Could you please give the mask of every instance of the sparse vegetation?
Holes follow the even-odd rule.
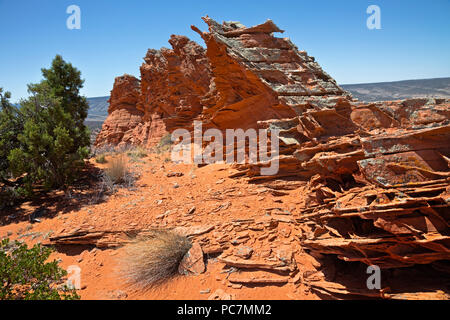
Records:
[[[126,158],[122,156],[120,156],[112,159],[109,164],[105,171],[105,175],[115,184],[120,184],[125,182],[127,175],[129,175],[129,171],[127,163]]]
[[[147,157],[148,155],[147,151],[142,147],[139,146],[137,147],[129,152],[128,151],[128,155],[133,161],[137,161],[139,159],[141,159]]]
[[[95,160],[97,162],[95,163],[103,164],[107,163],[106,158],[104,154],[100,154],[102,155],[98,155]]]
[[[111,145],[107,144],[100,147],[93,146],[91,149],[91,157],[92,157],[104,154],[105,155],[113,155],[117,153],[116,146]]]
[[[173,143],[171,139],[171,134],[168,134],[162,138],[158,144],[154,149],[154,151],[158,154],[164,153],[170,150],[171,147]]]
[[[81,298],[74,289],[70,289],[65,286],[61,287],[63,277],[67,275],[67,272],[59,266],[57,261],[47,262],[52,250],[38,244],[29,249],[26,244],[18,242],[10,242],[9,239],[3,239],[0,244],[0,300],[77,300]]]
[[[21,193],[23,192],[20,187],[20,180],[16,180],[12,179],[12,174],[10,168],[10,164],[8,157],[11,151],[12,150],[20,146],[20,141],[18,140],[18,136],[23,129],[23,119],[20,115],[19,109],[11,104],[9,100],[12,95],[8,92],[3,92],[3,88],[0,88],[0,210],[9,205],[13,205],[16,200],[21,197]]]
[[[114,182],[111,179],[108,174],[104,173],[101,177],[101,185],[100,190],[91,201],[92,204],[98,203],[98,202],[103,195],[105,191],[111,194],[115,192],[116,190],[116,186]]]
[[[121,275],[130,284],[145,289],[162,283],[175,275],[181,261],[192,245],[191,241],[187,238],[171,231],[158,230],[152,232],[149,236],[137,240],[126,248],[126,253],[122,260]]]

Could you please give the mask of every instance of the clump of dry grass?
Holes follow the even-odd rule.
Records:
[[[108,162],[108,167],[106,168],[101,176],[101,193],[106,192],[113,193],[117,190],[117,186],[125,187],[129,189],[133,188],[136,180],[137,180],[139,175],[134,172],[129,168],[128,163],[126,158],[123,154],[119,156],[114,158]]]
[[[126,178],[129,173],[129,171],[127,163],[126,158],[122,156],[118,156],[120,157],[113,158],[110,162],[108,166],[105,171],[106,176],[115,184],[119,184],[125,182]]]
[[[162,283],[172,277],[176,274],[180,263],[187,252],[188,252],[192,245],[191,241],[187,238],[176,233],[169,231],[157,230],[159,231],[152,231],[150,235],[135,241],[126,247],[120,265],[120,276],[129,284],[143,289],[147,289]]]

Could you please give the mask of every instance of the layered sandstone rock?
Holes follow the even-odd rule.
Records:
[[[104,145],[116,145],[129,143],[131,144],[138,143],[137,137],[133,133],[136,127],[142,123],[143,112],[137,108],[140,95],[140,81],[136,78],[130,75],[124,75],[115,79],[113,90],[111,92],[111,96],[108,101],[110,105],[108,111],[108,116],[103,125],[101,132],[97,135],[96,144],[97,146]]]
[[[134,136],[142,135],[136,140],[149,147],[165,134],[179,128],[192,128],[193,119],[202,120],[205,128],[214,127],[220,129],[247,128],[256,128],[258,121],[290,118],[302,113],[307,108],[312,97],[315,104],[329,104],[332,100],[349,98],[349,94],[340,88],[332,78],[322,70],[313,57],[298,49],[289,39],[275,38],[271,33],[282,32],[272,21],[251,28],[247,28],[239,23],[228,22],[221,25],[208,17],[203,18],[209,27],[209,32],[203,32],[193,26],[193,30],[200,33],[207,46],[206,51],[196,43],[183,36],[172,36],[169,41],[173,49],[149,50],[141,67],[141,85],[138,102],[135,106],[136,110],[143,113],[142,121],[135,125],[131,123],[128,129],[134,132]],[[121,136],[121,130],[113,126],[106,126],[96,143],[97,147],[106,142],[105,135]],[[117,118],[110,110],[110,118]]]
[[[207,51],[185,37],[173,36],[169,41],[174,49],[149,50],[142,66],[140,88],[137,79],[117,79],[111,99],[110,114],[97,141],[97,146],[106,143],[133,143],[151,146],[167,133],[179,128],[192,128],[193,120],[201,120],[204,128],[232,129],[236,128],[279,129],[280,135],[279,172],[274,176],[261,176],[261,169],[267,162],[237,166],[240,172],[232,177],[246,177],[250,183],[263,183],[274,195],[281,196],[288,190],[298,190],[299,210],[295,215],[278,219],[293,228],[291,252],[301,247],[316,257],[334,257],[343,261],[380,266],[383,270],[410,267],[426,264],[448,273],[450,256],[450,144],[450,99],[416,99],[368,104],[356,101],[322,70],[316,61],[285,38],[274,37],[273,33],[282,32],[271,20],[250,29],[237,22],[218,23],[205,16],[209,31],[204,32],[192,27],[205,40]],[[296,275],[297,266],[290,255],[280,260],[274,253],[263,259],[254,253],[249,260],[227,251],[232,240],[239,244],[242,238],[216,237],[209,235],[200,240],[204,253],[222,253],[219,260],[232,267],[242,269],[244,273],[232,277],[232,283],[284,283]],[[327,275],[308,277],[316,271],[302,273],[301,277],[319,291],[338,294],[355,293],[380,297],[380,292],[369,292],[365,289],[354,289],[325,280]],[[238,229],[243,225],[266,234],[273,226],[262,221],[240,222]],[[265,242],[263,235],[257,235],[258,243]],[[282,272],[272,278],[267,272]]]
[[[141,67],[141,87],[140,108],[145,114],[144,120],[150,120],[153,115],[157,115],[163,120],[168,131],[179,128],[190,127],[193,119],[202,112],[201,98],[209,91],[210,81],[210,74],[209,65],[205,53],[205,49],[196,43],[183,36],[176,36],[172,35],[169,41],[173,49],[149,50],[145,58],[145,62]]]
[[[307,185],[301,192],[305,197],[298,221],[303,229],[302,243],[310,249],[322,254],[333,254],[346,261],[357,261],[386,268],[395,268],[430,263],[450,259],[449,217],[450,207],[449,187],[450,177],[449,163],[450,153],[450,123],[449,119],[450,101],[442,99],[416,99],[396,102],[369,104],[349,103],[344,107],[339,104],[322,110],[306,112],[294,119],[270,121],[270,125],[284,128],[282,132],[289,132],[289,138],[286,142],[294,147],[280,158],[281,167],[278,177],[258,177],[258,165],[246,165],[241,167],[251,180],[258,181],[262,178],[267,179],[269,187],[273,180],[281,177],[308,181]]]
[[[202,32],[193,25],[192,29],[201,35],[207,46],[207,56],[210,62],[213,79],[215,101],[208,100],[209,104],[205,106],[202,116],[202,120],[219,129],[230,128],[257,128],[259,121],[290,118],[302,113],[307,104],[308,97],[320,97],[324,104],[330,99],[337,99],[348,96],[329,75],[325,73],[312,57],[301,51],[287,38],[277,38],[272,35],[276,32],[283,32],[270,20],[263,24],[251,28],[247,28],[238,22],[226,22],[220,25],[209,17],[202,18],[209,25],[209,32]]]
[[[149,50],[140,69],[141,73],[140,85],[137,79],[133,80],[126,76],[117,78],[111,95],[109,115],[96,142],[97,147],[107,144],[133,144],[151,147],[155,145],[167,134],[177,128],[191,128],[193,119],[197,117],[203,110],[201,99],[210,91],[210,67],[203,47],[183,36],[172,35],[169,41],[173,49]],[[130,85],[125,84],[130,81]]]

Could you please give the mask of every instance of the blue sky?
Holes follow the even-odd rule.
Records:
[[[191,24],[207,29],[200,17],[207,14],[220,22],[227,20],[239,21],[248,26],[261,23],[270,17],[285,33],[277,36],[289,37],[298,47],[316,58],[323,68],[341,84],[390,81],[450,76],[450,0],[415,1],[411,0],[347,0],[343,1],[325,0],[252,0],[242,1],[192,0],[188,1],[168,0],[127,1],[97,0],[0,0],[0,26],[2,47],[0,51],[0,86],[12,93],[14,101],[27,96],[27,84],[41,81],[41,67],[48,67],[54,56],[58,54],[81,70],[85,83],[82,93],[89,97],[109,95],[115,77],[127,73],[139,76],[139,69],[148,48],[169,47],[167,41],[171,34],[183,34],[202,44],[200,37],[189,28]],[[66,8],[73,3],[81,8],[81,30],[69,30],[66,26],[67,15]],[[366,27],[367,7],[373,4],[381,8],[381,30],[370,30]]]

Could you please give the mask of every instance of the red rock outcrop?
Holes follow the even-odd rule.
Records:
[[[141,69],[140,93],[136,88],[137,78],[130,85],[116,80],[111,99],[110,115],[96,143],[137,143],[149,146],[156,143],[163,135],[177,128],[191,128],[194,120],[201,120],[204,128],[213,127],[221,130],[237,128],[280,129],[279,172],[274,176],[261,176],[260,169],[265,163],[238,165],[240,172],[232,177],[246,177],[250,183],[263,183],[276,195],[283,196],[285,190],[299,190],[299,212],[293,217],[283,218],[295,226],[300,245],[317,257],[336,257],[340,260],[378,266],[383,269],[403,268],[426,264],[448,272],[450,256],[450,100],[429,98],[387,102],[367,103],[358,102],[336,84],[335,80],[323,71],[314,58],[301,51],[286,38],[275,38],[272,33],[283,32],[271,21],[249,28],[237,22],[218,23],[205,16],[209,31],[203,32],[193,26],[205,41],[207,50],[182,36],[172,36],[170,43],[174,49],[149,50]],[[246,260],[226,251],[219,259],[232,267],[287,272],[275,280],[284,283],[288,274],[294,277],[296,266],[290,257],[288,263]],[[344,294],[367,291],[355,290],[325,280],[323,276],[311,281],[311,286],[328,293]],[[224,241],[208,238],[202,244],[205,252],[224,252],[228,247]],[[265,281],[267,274],[258,274],[232,277],[232,282],[239,283]],[[126,120],[120,119],[123,113]]]
[[[109,100],[108,117],[103,124],[101,132],[98,135],[96,139],[96,145],[105,145],[134,144],[138,143],[137,137],[133,133],[136,127],[141,124],[144,113],[140,110],[137,107],[140,95],[140,81],[136,78],[130,75],[125,75],[117,78],[116,77],[113,89]]]
[[[202,120],[205,128],[212,127],[222,129],[247,128],[256,128],[258,121],[289,118],[300,114],[306,105],[309,97],[320,97],[321,103],[326,103],[330,100],[349,97],[348,93],[341,89],[331,77],[322,70],[312,57],[301,51],[288,39],[274,38],[272,32],[283,32],[271,21],[248,29],[241,24],[231,22],[221,25],[206,16],[205,21],[209,27],[209,32],[202,32],[196,27],[191,27],[205,39],[207,51],[186,37],[173,35],[169,41],[173,49],[149,50],[141,67],[141,88],[138,102],[135,108],[144,114],[141,122],[134,126],[130,123],[129,129],[133,132],[134,140],[148,146],[156,144],[163,135],[179,128],[191,128],[194,119]],[[107,126],[97,140],[97,146],[110,142],[104,136],[120,136],[121,131],[112,126]],[[111,111],[110,117],[115,118]]]
[[[322,110],[305,112],[295,119],[271,121],[271,125],[282,127],[281,140],[294,147],[281,155],[279,177],[309,181],[302,191],[305,198],[298,220],[303,227],[303,245],[323,254],[334,254],[346,261],[357,261],[386,268],[406,267],[416,264],[427,264],[450,258],[449,209],[450,172],[449,168],[450,146],[450,130],[449,119],[450,101],[442,99],[415,99],[397,102],[370,104],[349,103],[343,107],[339,104]],[[274,177],[259,177],[256,165],[241,167],[251,180],[258,181],[267,178],[269,188]],[[283,139],[283,132],[288,132],[290,139]]]
[[[140,69],[141,73],[140,87],[136,87],[136,81],[132,81],[135,86],[131,88],[123,83],[130,80],[127,76],[119,77],[116,81],[111,96],[109,115],[96,142],[97,147],[107,144],[129,144],[142,145],[150,147],[155,145],[166,135],[173,130],[179,128],[191,128],[193,119],[203,111],[201,100],[209,91],[211,82],[209,64],[205,54],[205,49],[185,36],[178,36],[172,35],[169,41],[173,49],[149,50]],[[130,95],[126,89],[131,89],[133,100],[127,100]],[[133,112],[129,115],[125,113],[124,109],[129,110]],[[123,111],[115,112],[118,108]]]
[[[202,33],[196,28],[206,42],[217,92],[220,98],[215,105],[204,111],[204,116],[219,128],[265,128],[280,128],[281,143],[280,170],[277,176],[259,177],[260,165],[242,165],[242,169],[252,182],[266,179],[271,182],[278,178],[308,181],[309,195],[299,220],[305,227],[304,245],[320,253],[335,254],[347,261],[359,261],[370,265],[375,264],[383,268],[402,267],[450,259],[449,212],[450,105],[447,99],[417,99],[395,102],[367,104],[356,102],[329,77],[311,57],[297,49],[288,39],[274,38],[272,32],[282,32],[270,21],[252,28],[246,28],[238,23],[225,23],[221,26],[206,16],[209,33]]]
[[[163,120],[168,131],[179,128],[190,127],[193,119],[202,112],[201,99],[209,90],[211,80],[210,75],[209,64],[205,55],[205,49],[196,43],[183,36],[176,36],[172,35],[169,41],[173,49],[149,50],[145,58],[145,62],[141,67],[141,87],[140,108],[145,114],[144,120],[147,121],[156,114]]]
[[[277,38],[271,35],[275,32],[283,32],[270,20],[263,24],[251,28],[247,28],[238,22],[226,22],[221,25],[208,17],[202,18],[209,25],[209,32],[202,32],[192,25],[192,29],[201,35],[207,46],[207,56],[211,65],[214,88],[210,95],[216,97],[215,101],[209,100],[202,114],[202,119],[206,126],[208,122],[213,126],[220,129],[228,128],[240,128],[245,129],[258,127],[257,122],[265,120],[291,118],[301,113],[307,97],[325,97],[324,99],[343,97],[349,95],[339,87],[334,80],[322,70],[312,57],[301,51],[287,38]]]

